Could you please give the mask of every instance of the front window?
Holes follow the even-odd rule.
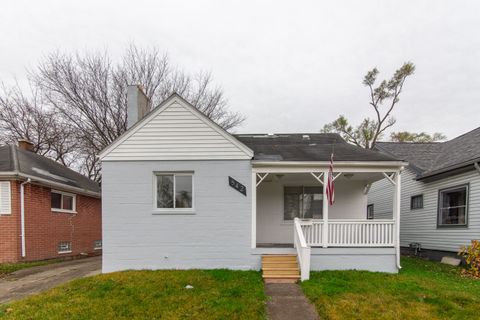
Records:
[[[303,219],[321,219],[322,217],[323,195],[321,187],[314,187],[293,186],[284,188],[284,220],[292,220],[296,217]]]
[[[438,226],[463,226],[467,225],[468,194],[468,185],[463,185],[465,186],[461,186],[445,189],[439,191],[438,220]]]
[[[156,174],[156,209],[193,209],[193,175],[190,173],[170,173],[168,174]]]
[[[66,212],[75,212],[76,206],[76,196],[73,194],[63,192],[54,190],[52,190],[51,193],[51,210],[53,211]]]

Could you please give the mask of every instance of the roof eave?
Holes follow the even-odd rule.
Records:
[[[53,181],[39,177],[22,173],[20,172],[10,171],[12,172],[0,172],[0,178],[17,179],[27,180],[30,179],[34,182],[38,182],[38,183],[43,185],[60,189],[78,194],[80,194],[97,198],[101,198],[101,192],[97,192],[86,189],[71,186]]]
[[[436,179],[433,177],[435,177],[443,175],[448,175],[448,173],[453,173],[449,175],[449,176],[461,173],[472,170],[475,170],[475,164],[480,162],[480,158],[479,158],[472,160],[440,169],[424,173],[424,174],[420,175],[415,179],[419,181],[431,179]]]
[[[377,167],[386,168],[384,167],[402,169],[407,166],[408,166],[408,162],[402,161],[334,161],[334,168],[336,167],[349,168],[347,167],[356,168],[379,168]],[[252,166],[257,168],[266,167],[298,167],[302,168],[309,167],[327,167],[330,165],[330,161],[272,161],[256,160],[252,160]]]

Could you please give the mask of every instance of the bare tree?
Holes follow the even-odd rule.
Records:
[[[46,108],[41,101],[41,97],[36,90],[32,90],[31,94],[27,96],[21,91],[17,85],[9,89],[2,84],[2,94],[0,94],[0,128],[2,132],[0,139],[1,142],[14,144],[17,140],[22,138],[30,140],[34,145],[34,152],[51,158],[67,166],[71,166],[75,159],[71,154],[76,148],[76,140],[72,138],[73,131],[69,130],[69,127],[64,124],[62,119],[54,110]]]
[[[154,106],[158,105],[175,91],[226,130],[232,129],[244,122],[244,117],[228,110],[228,103],[221,88],[214,86],[210,73],[187,74],[171,63],[168,56],[157,49],[142,49],[131,44],[121,59],[115,61],[105,52],[68,54],[56,52],[46,56],[36,69],[30,70],[29,77],[34,93],[31,98],[16,87],[0,94],[1,111],[0,124],[8,134],[3,138],[4,142],[11,142],[21,137],[34,141],[36,151],[72,167],[94,179],[100,180],[100,168],[96,155],[111,143],[127,129],[126,91],[129,84],[141,84]]]
[[[324,132],[336,132],[342,135],[348,142],[370,149],[374,148],[377,141],[382,137],[386,130],[394,125],[396,121],[392,114],[394,107],[398,104],[400,95],[402,92],[405,80],[414,73],[415,69],[414,63],[406,62],[394,74],[391,79],[382,81],[376,88],[375,85],[379,72],[375,67],[364,76],[363,84],[369,89],[370,102],[369,103],[375,113],[375,119],[365,118],[361,124],[355,127],[349,124],[345,116],[340,116],[334,121],[325,125],[321,131]]]

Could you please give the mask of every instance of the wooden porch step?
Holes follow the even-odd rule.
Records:
[[[298,273],[298,266],[290,267],[278,267],[272,266],[274,267],[264,267],[261,269],[265,272],[266,271],[297,271]]]
[[[262,255],[262,276],[265,282],[273,283],[290,283],[298,281],[300,278],[300,273],[296,255]]]
[[[266,255],[262,256],[262,261],[265,262],[282,262],[280,261],[287,262],[295,262],[297,261],[297,257],[294,255],[281,255],[277,256],[273,255]]]
[[[298,268],[298,263],[296,262],[281,262],[277,263],[271,262],[266,262],[262,264],[263,268],[263,269],[268,268]]]

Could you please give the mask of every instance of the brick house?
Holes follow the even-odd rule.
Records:
[[[0,146],[0,263],[39,260],[86,254],[99,254],[102,248],[100,187],[97,183],[72,170],[60,164],[31,151],[32,144],[24,140],[19,140],[19,146]]]

